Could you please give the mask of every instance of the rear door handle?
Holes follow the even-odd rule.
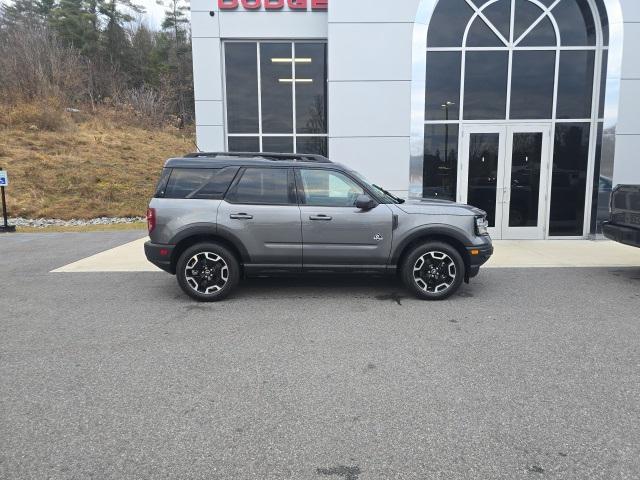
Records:
[[[231,219],[246,220],[253,219],[253,216],[245,213],[240,213],[236,214],[231,214],[230,217]]]
[[[311,215],[309,218],[310,220],[315,221],[331,221],[332,219],[332,217],[327,215],[321,214],[319,215]]]

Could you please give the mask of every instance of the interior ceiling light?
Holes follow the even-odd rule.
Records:
[[[277,57],[275,58],[271,58],[272,63],[291,63],[295,61],[295,63],[312,63],[312,59],[310,58],[305,58],[301,57],[293,59],[291,58],[281,58]]]
[[[297,83],[313,83],[313,79],[307,78],[298,78],[294,81]],[[293,83],[294,79],[290,78],[282,78],[278,80],[281,83]]]

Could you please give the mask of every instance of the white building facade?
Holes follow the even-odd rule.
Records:
[[[197,141],[201,151],[249,151],[319,153],[357,170],[374,182],[404,197],[449,199],[471,204],[487,210],[494,239],[582,238],[597,235],[607,213],[610,188],[620,183],[640,183],[640,39],[640,0],[191,0]]]

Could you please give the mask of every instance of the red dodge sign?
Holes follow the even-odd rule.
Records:
[[[257,10],[263,7],[266,10],[281,10],[287,5],[292,10],[308,10],[309,6],[313,10],[328,10],[328,0],[218,0],[218,5],[221,10],[231,10],[238,9],[240,6],[247,10]]]

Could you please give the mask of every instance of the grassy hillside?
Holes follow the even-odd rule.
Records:
[[[102,109],[96,113],[68,112],[58,107],[40,104],[15,107],[0,107],[0,166],[9,171],[10,184],[7,194],[10,215],[33,218],[46,217],[63,219],[80,218],[86,219],[104,216],[143,216],[164,161],[169,157],[194,150],[193,133],[168,126],[155,128],[145,125],[145,119],[131,112]]]

